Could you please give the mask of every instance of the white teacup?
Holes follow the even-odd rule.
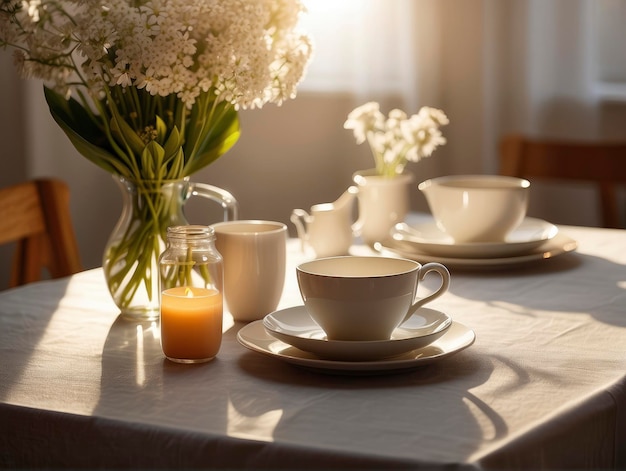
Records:
[[[396,328],[411,317],[418,308],[440,296],[448,290],[450,275],[446,267],[438,263],[430,263],[422,265],[414,261],[405,259],[368,256],[342,256],[319,259],[300,264],[297,268],[297,280],[307,311],[312,318],[325,332],[329,340],[352,340],[357,341],[388,340]],[[426,297],[418,300],[416,296],[419,281],[430,271],[438,272],[443,280],[438,290]]]
[[[439,228],[453,238],[456,243],[494,242],[504,242],[506,238],[524,219],[527,210],[530,184],[528,180],[513,177],[494,175],[457,175],[434,178],[420,183],[417,188],[425,195],[430,209]]]
[[[224,297],[228,310],[236,321],[248,322],[261,319],[267,314],[275,310],[280,300],[285,283],[287,226],[281,222],[254,220],[236,220],[217,223],[212,226],[215,232],[217,249],[223,257],[224,271]]]

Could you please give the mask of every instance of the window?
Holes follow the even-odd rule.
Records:
[[[414,0],[303,0],[309,12],[303,18],[302,25],[313,37],[315,44],[314,56],[307,75],[299,89],[305,91],[338,92],[354,92],[359,95],[402,94],[410,93],[415,87],[415,26],[412,21],[415,4]]]
[[[591,4],[593,21],[592,28],[592,56],[594,60],[593,68],[595,72],[593,77],[594,93],[601,99],[626,101],[626,41],[626,0],[594,0]]]

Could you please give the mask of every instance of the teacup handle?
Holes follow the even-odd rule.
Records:
[[[448,270],[444,265],[434,262],[423,265],[420,269],[418,275],[419,281],[422,281],[429,272],[433,271],[439,274],[442,280],[441,286],[434,292],[428,296],[417,301],[411,306],[402,323],[406,322],[418,309],[427,303],[439,297],[448,290],[450,282],[450,274]]]
[[[189,195],[198,196],[211,200],[221,205],[224,210],[224,220],[227,221],[238,220],[238,203],[232,194],[225,190],[212,185],[196,182],[189,182],[189,186],[188,189]]]

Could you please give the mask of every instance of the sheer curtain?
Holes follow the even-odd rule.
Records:
[[[315,42],[315,55],[306,78],[299,90],[306,92],[347,92],[353,94],[358,102],[389,96],[400,97],[407,107],[412,110],[418,106],[420,88],[432,82],[422,75],[427,70],[420,67],[425,62],[431,63],[437,56],[433,44],[438,36],[432,32],[436,25],[437,10],[434,0],[304,0],[308,12],[303,19],[303,27],[313,35]],[[428,48],[421,47],[428,37]]]

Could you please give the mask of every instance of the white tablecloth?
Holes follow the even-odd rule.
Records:
[[[451,290],[431,305],[476,331],[476,344],[452,357],[408,373],[366,377],[319,374],[248,350],[235,341],[239,325],[226,314],[224,341],[216,360],[202,365],[178,365],[165,360],[159,345],[157,324],[133,324],[122,320],[109,297],[99,268],[63,280],[42,282],[0,293],[0,466],[18,466],[227,468],[231,467],[306,468],[476,467],[493,468],[626,468],[626,231],[567,227],[560,229],[579,242],[578,252],[513,270],[452,273]],[[300,253],[298,241],[289,241],[289,269],[281,308],[300,304],[294,266],[311,255]],[[426,289],[437,279],[425,281]]]

